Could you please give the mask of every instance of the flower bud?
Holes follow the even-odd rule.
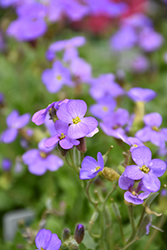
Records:
[[[77,243],[80,244],[82,241],[84,237],[84,226],[82,224],[78,224],[75,230],[75,232],[74,237]]]
[[[101,173],[102,176],[106,179],[110,181],[114,181],[119,179],[120,175],[114,170],[108,167],[104,167],[102,172]]]
[[[62,233],[62,240],[65,241],[69,239],[71,234],[70,235],[70,230],[67,228],[65,228]]]
[[[7,172],[8,170],[9,172],[12,166],[12,163],[10,159],[6,158],[3,158],[2,163],[2,169]]]
[[[85,137],[78,139],[80,142],[80,144],[76,146],[77,150],[83,153],[85,153],[87,150],[86,146],[86,142]]]

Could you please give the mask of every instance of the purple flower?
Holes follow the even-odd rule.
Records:
[[[142,179],[144,187],[149,191],[152,192],[157,192],[160,188],[160,182],[158,178],[164,174],[166,170],[166,163],[163,161],[159,159],[151,159],[152,155],[150,149],[144,146],[136,148],[132,152],[132,157],[133,161],[138,165],[131,165],[126,167],[124,172],[124,176],[129,178],[133,180],[140,180]]]
[[[147,27],[145,26],[150,27],[152,26],[152,20],[148,17],[140,13],[136,13],[132,15],[131,15],[127,18],[123,19],[122,23],[126,25],[128,25],[138,29],[140,28]]]
[[[20,0],[2,0],[0,1],[0,5],[2,8],[6,8],[12,5],[16,4],[20,2]]]
[[[52,234],[50,230],[42,229],[37,233],[35,240],[36,248],[37,246],[38,250],[54,250],[52,249],[56,250],[60,250],[59,249],[61,245],[61,241],[58,237],[57,234]]]
[[[128,137],[125,135],[121,134],[117,136],[119,136],[119,140],[120,139],[127,144],[131,146],[130,149],[131,152],[138,147],[143,146],[145,145],[137,138],[133,137]]]
[[[123,128],[122,127],[128,122],[129,118],[129,114],[127,110],[119,108],[120,109],[116,109],[118,110],[114,112],[110,115],[106,116],[100,124],[100,126],[104,132],[105,133],[110,136],[111,136],[115,137],[119,139],[120,137],[120,135],[124,135],[125,133]]]
[[[167,128],[159,128],[162,122],[162,118],[160,114],[158,113],[151,113],[144,116],[144,122],[146,126],[142,129],[140,130],[136,133],[136,137],[140,139],[140,140],[144,142],[149,141],[150,141],[157,146],[164,148],[165,146],[165,141],[167,141]]]
[[[97,15],[106,15],[112,17],[116,17],[122,14],[127,10],[127,6],[126,4],[122,2],[123,3],[116,3],[112,1],[106,0],[100,1],[102,0],[86,0],[86,2],[88,5],[90,9],[90,14]]]
[[[3,170],[6,171],[10,171],[11,167],[12,167],[12,163],[10,159],[6,158],[3,158],[1,163],[2,167]]]
[[[63,122],[59,120],[58,119],[55,123],[55,127],[56,131],[55,130],[55,135],[50,138],[45,140],[44,145],[47,147],[51,147],[57,143],[58,142],[60,146],[64,149],[69,149],[73,147],[74,145],[76,146],[80,144],[81,143],[77,140],[69,138],[67,134],[68,128],[68,124]]]
[[[77,243],[80,244],[82,241],[84,237],[84,232],[85,230],[83,225],[82,224],[78,224],[75,230],[74,237]]]
[[[96,79],[94,79],[90,82],[92,82],[92,85],[90,89],[90,94],[94,99],[98,100],[102,98],[106,98],[108,96],[114,97],[114,98],[124,94],[125,93],[123,89],[115,82],[114,83],[115,77],[113,74],[102,74]]]
[[[126,50],[131,48],[136,44],[137,40],[138,39],[137,34],[134,28],[130,26],[126,26],[124,25],[112,36],[110,42],[111,48],[115,51],[119,51]]]
[[[135,181],[129,178],[124,176],[124,174],[122,174],[119,179],[118,183],[120,188],[124,190],[128,190],[124,195],[124,199],[128,202],[136,205],[141,204],[145,201],[143,200],[148,197],[150,193],[143,185],[142,181],[140,181],[136,188],[135,185]]]
[[[71,87],[73,86],[73,82],[72,82],[69,70],[62,65],[60,61],[56,61],[53,65],[53,67],[52,69],[48,69],[44,70],[44,71],[42,75],[42,80],[46,87],[49,92],[54,93],[58,92],[62,87],[65,84]]]
[[[28,113],[23,115],[19,116],[19,114],[17,110],[13,110],[9,116],[8,115],[6,122],[8,127],[3,133],[2,131],[1,137],[1,141],[5,143],[9,143],[13,142],[16,138],[18,134],[18,130],[22,128],[27,125],[30,119],[30,115]]]
[[[6,32],[7,32],[7,35],[10,36],[14,37],[19,41],[30,41],[34,40],[43,35],[46,31],[47,27],[45,21],[42,19],[38,19],[30,20],[23,18],[18,18],[18,19],[12,22],[9,26]]]
[[[131,88],[127,93],[127,94],[129,97],[130,98],[135,102],[141,101],[146,102],[150,101],[155,98],[157,94],[156,93],[156,92],[150,89],[146,89],[138,87],[134,87],[136,88]]]
[[[102,119],[106,116],[112,113],[114,109],[116,106],[116,102],[112,97],[108,96],[108,97],[100,99],[99,101],[98,99],[98,103],[90,106],[90,112],[95,116],[98,118]]]
[[[138,43],[141,48],[145,51],[147,52],[151,52],[158,49],[163,43],[164,39],[163,38],[160,34],[156,32],[151,28],[146,27],[140,32],[139,36]]]
[[[90,133],[97,127],[98,123],[96,119],[92,117],[84,117],[85,113],[86,113],[87,107],[86,103],[82,100],[69,100],[67,104],[62,104],[57,112],[57,117],[62,121],[68,124],[69,125],[68,129],[67,134],[71,139],[78,139],[83,137]]]
[[[47,29],[46,23],[45,23],[44,19],[46,15],[46,7],[43,5],[39,3],[35,2],[29,2],[29,3],[19,6],[16,11],[18,15],[18,19],[12,22],[9,26],[7,30],[7,34],[16,38],[17,40],[22,41],[29,41],[34,40],[45,33]]]
[[[33,121],[36,125],[40,125],[44,123],[47,113],[50,112],[50,114],[53,114],[53,112],[56,116],[56,113],[59,107],[62,103],[67,103],[68,101],[68,99],[65,99],[65,100],[57,102],[54,102],[47,106],[47,108],[45,109],[40,110],[35,113],[32,118],[32,123]]]
[[[90,64],[87,63],[84,59],[77,57],[76,57],[71,61],[70,68],[72,73],[78,80],[82,82],[87,81],[89,81],[91,77],[92,71]]]
[[[81,5],[78,1],[72,0],[68,1],[70,0],[50,0],[48,7],[48,17],[49,21],[54,22],[59,20],[63,18],[64,15],[68,17],[70,20],[75,21],[80,20],[88,13],[88,9],[85,5]]]
[[[47,170],[51,171],[55,171],[59,169],[62,165],[63,167],[63,161],[57,156],[50,154],[50,153],[53,149],[53,147],[48,149],[44,145],[45,138],[38,144],[39,151],[38,149],[32,149],[23,154],[22,158],[24,163],[28,165],[28,169],[32,174],[39,175],[43,175]]]
[[[55,55],[55,53],[60,51],[63,50],[65,51],[63,59],[64,61],[68,61],[78,56],[78,51],[77,53],[76,47],[79,47],[84,45],[86,41],[86,39],[84,37],[80,36],[76,37],[74,37],[70,39],[66,40],[58,41],[50,45],[49,48],[46,53],[46,57],[49,61],[54,59]]]
[[[81,166],[80,175],[80,179],[90,179],[94,178],[97,174],[103,170],[104,166],[104,161],[101,153],[99,152],[98,151],[97,158],[97,162],[93,157],[87,156],[86,156],[82,162]]]
[[[131,65],[133,71],[135,71],[137,73],[142,73],[148,70],[149,66],[149,62],[147,58],[145,56],[141,55],[140,55],[136,57],[132,63],[132,67]]]

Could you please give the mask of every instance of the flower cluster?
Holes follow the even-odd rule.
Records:
[[[64,149],[71,149],[74,145],[76,146],[81,142],[77,139],[80,139],[86,136],[91,136],[96,132],[98,123],[96,119],[92,117],[84,117],[86,113],[87,109],[86,103],[82,100],[67,100],[51,104],[47,108],[37,112],[32,118],[32,121],[38,125],[44,123],[47,113],[49,110],[51,118],[54,122],[54,127],[55,131],[53,136],[50,138],[45,140],[45,147],[51,147],[57,143]]]
[[[66,18],[72,22],[82,20],[85,16],[101,14],[111,17],[115,17],[119,16],[127,10],[126,5],[122,3],[113,3],[108,0],[104,0],[103,4],[98,0],[95,5],[93,1],[85,0],[83,3],[85,4],[80,3],[76,0],[49,0],[40,2],[35,0],[31,1],[27,0],[1,0],[0,5],[1,7],[5,8],[10,6],[15,7],[18,18],[10,24],[7,30],[7,34],[14,37],[20,41],[30,41],[34,40],[43,35],[44,35],[47,29],[47,23],[54,23],[62,20]]]
[[[152,161],[152,155],[151,151],[148,147],[144,146],[140,146],[136,148],[131,152],[131,153],[133,161],[138,165],[130,165],[126,166],[124,173],[122,175],[119,180],[119,187],[125,190],[128,190],[124,195],[125,200],[131,203],[135,204],[139,204],[143,203],[143,200],[148,197],[148,195],[152,192],[157,192],[160,188],[160,182],[158,178],[164,174],[166,170],[166,163],[163,161],[159,159],[153,159]],[[136,185],[137,182],[137,187]]]

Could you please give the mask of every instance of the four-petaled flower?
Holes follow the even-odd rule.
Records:
[[[67,104],[62,104],[57,112],[57,117],[62,121],[68,124],[69,125],[68,128],[67,135],[72,139],[78,139],[84,137],[93,131],[97,127],[98,123],[96,119],[92,117],[84,117],[85,113],[86,113],[87,107],[86,103],[82,100],[69,100]]]
[[[40,149],[32,149],[23,154],[22,158],[24,163],[28,165],[28,169],[32,174],[39,175],[43,175],[47,170],[54,171],[58,170],[63,164],[63,160],[57,156],[55,155],[50,154],[50,153],[53,149],[53,147],[48,149],[44,145],[45,138],[38,144],[38,148]]]
[[[129,178],[124,176],[124,173],[120,176],[119,181],[119,187],[124,190],[129,190],[124,193],[124,199],[128,202],[136,205],[141,204],[145,201],[143,200],[148,197],[150,193],[144,186],[142,181],[139,182],[136,188],[135,185],[135,181]]]
[[[124,176],[129,178],[133,180],[140,180],[142,179],[144,187],[149,191],[153,192],[157,192],[160,188],[160,182],[158,178],[156,177],[159,177],[163,175],[166,169],[166,163],[163,161],[159,159],[155,159],[151,160],[152,156],[151,150],[147,147],[143,146],[137,148],[132,151],[132,157],[133,161],[138,165],[130,165],[126,167],[124,172]]]
[[[18,130],[22,128],[27,125],[30,119],[30,114],[27,113],[23,115],[19,116],[19,114],[17,110],[13,110],[9,116],[8,115],[6,122],[8,127],[3,133],[2,131],[1,137],[1,141],[5,143],[9,143],[13,142],[16,138],[18,134]]]
[[[47,147],[51,147],[57,143],[58,141],[59,143],[59,145],[64,149],[69,149],[73,147],[74,145],[76,146],[80,144],[81,143],[77,140],[69,138],[67,134],[68,128],[68,124],[63,122],[59,120],[58,119],[55,123],[55,127],[56,131],[55,130],[55,135],[50,138],[45,140],[44,145]]]
[[[82,162],[81,166],[80,175],[80,179],[90,179],[94,178],[97,174],[103,170],[104,166],[104,161],[101,153],[99,152],[98,151],[97,158],[97,162],[93,157],[87,156],[86,156]]]

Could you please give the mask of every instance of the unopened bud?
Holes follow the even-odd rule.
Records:
[[[62,240],[65,241],[69,239],[71,234],[70,235],[70,230],[67,228],[65,228],[62,233]]]
[[[83,138],[81,138],[79,139],[80,143],[80,144],[76,146],[77,150],[83,153],[85,153],[87,150],[86,145],[86,141],[84,136]]]
[[[77,243],[80,244],[82,241],[84,237],[84,226],[82,224],[78,224],[75,230],[75,232],[74,237]]]
[[[114,181],[119,179],[120,175],[114,170],[108,167],[104,167],[102,172],[101,173],[102,176],[106,179],[110,181]]]

